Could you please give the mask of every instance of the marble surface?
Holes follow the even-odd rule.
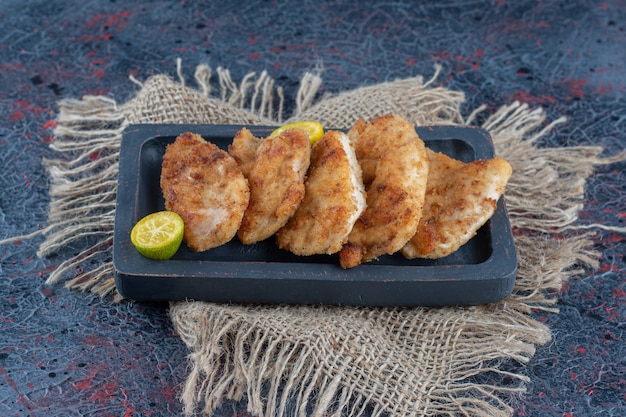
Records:
[[[545,146],[601,145],[610,156],[626,147],[626,22],[626,4],[623,0],[581,1],[478,0],[437,2],[263,1],[236,2],[146,1],[46,1],[2,0],[0,8],[0,239],[34,231],[46,225],[49,180],[41,160],[55,155],[49,148],[58,100],[97,94],[125,101],[139,89],[128,76],[141,80],[161,72],[176,77],[176,59],[181,57],[183,74],[190,79],[197,64],[228,68],[236,81],[250,71],[267,71],[285,90],[287,110],[293,110],[295,93],[302,74],[317,67],[323,68],[322,93],[334,93],[362,86],[417,75],[432,76],[435,63],[444,67],[437,84],[467,93],[466,112],[484,103],[490,111],[516,100],[543,107],[551,120],[566,115],[569,120],[544,139]],[[70,293],[63,286],[45,287],[44,278],[65,258],[81,250],[80,243],[44,260],[35,256],[41,236],[0,247],[0,416],[170,416],[182,413],[178,395],[188,370],[185,347],[175,334],[162,305],[112,304],[85,294]],[[515,416],[626,416],[626,324],[625,234],[600,230],[594,246],[603,253],[600,268],[577,275],[558,293],[560,314],[533,312],[534,316],[552,328],[553,341],[541,347],[524,371],[531,379],[527,393],[514,401]],[[623,227],[626,216],[626,163],[598,166],[588,185],[580,223]],[[244,404],[224,403],[217,416],[247,416]]]

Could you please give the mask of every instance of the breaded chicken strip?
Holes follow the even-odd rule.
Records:
[[[355,224],[346,243],[340,252],[340,263],[343,268],[351,268],[385,254],[392,254],[401,249],[415,233],[422,213],[428,173],[428,164],[424,142],[420,139],[411,123],[397,115],[386,115],[372,120],[369,124],[362,121],[357,122],[349,133],[352,142],[356,144],[356,154],[363,170],[363,175],[367,196],[367,208]]]
[[[246,128],[242,128],[235,136],[232,142],[228,147],[228,152],[235,160],[240,167],[245,177],[247,178],[254,162],[255,157],[257,150],[261,143],[262,139],[255,137],[250,130]]]
[[[195,133],[185,132],[178,136],[174,143],[167,146],[163,159],[160,183],[164,198],[166,209],[178,213],[185,222],[184,240],[191,249],[200,252],[219,246],[231,240],[235,235],[239,227],[249,200],[249,191],[247,182],[235,160],[227,153]]]
[[[275,234],[294,215],[305,195],[304,179],[310,163],[311,147],[308,134],[303,129],[288,129],[279,135],[261,140],[253,159],[248,162],[250,155],[240,153],[239,157],[245,168],[244,174],[248,180],[250,191],[250,200],[237,235],[243,244],[251,244],[261,241]],[[246,139],[246,143],[251,144],[252,140]],[[245,141],[239,140],[240,145]],[[252,149],[253,145],[245,148]]]
[[[347,135],[338,131],[328,131],[312,146],[310,166],[305,184],[305,196],[296,213],[283,228],[277,232],[277,242],[279,247],[299,255],[332,254],[340,250],[357,219],[365,208],[365,199],[360,167]]]
[[[468,163],[464,163],[442,154],[427,150],[430,168],[423,215],[415,235],[401,251],[406,258],[442,258],[454,252],[473,237],[495,212],[497,201],[501,196],[512,173],[511,167],[504,159],[497,157],[487,160],[479,160]]]

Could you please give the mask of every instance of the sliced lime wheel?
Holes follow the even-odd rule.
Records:
[[[163,260],[170,259],[177,251],[182,243],[184,232],[184,224],[183,220],[177,213],[170,211],[160,211],[148,215],[138,221],[131,231],[131,242],[142,255],[148,258],[156,260]]]

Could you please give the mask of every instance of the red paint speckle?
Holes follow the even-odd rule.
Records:
[[[619,272],[619,267],[618,269],[617,265],[605,263],[603,263],[599,268],[600,271],[603,272],[607,272],[612,271]]]
[[[110,61],[112,59],[109,57],[106,57],[102,58],[96,58],[94,59],[89,62],[89,66],[95,66],[104,64]]]
[[[527,91],[520,90],[513,93],[512,100],[535,105],[540,104],[553,104],[557,102],[555,98],[545,94],[538,96],[533,95]]]
[[[12,64],[1,64],[0,67],[1,68],[4,70],[15,70],[23,68],[23,64],[19,63],[20,62],[16,62]]]
[[[604,337],[604,342],[607,343],[617,339],[609,330],[607,330]]]
[[[10,378],[9,373],[4,367],[0,366],[0,375],[2,375],[7,383],[13,390],[16,394],[18,398],[14,402],[20,402],[30,411],[32,411],[32,407],[28,401],[27,402],[27,397],[22,394],[19,390],[17,384]]]
[[[101,153],[98,151],[96,151],[89,154],[89,159],[93,161],[97,160],[101,158]]]
[[[124,397],[124,408],[125,410],[124,417],[131,417],[134,415],[135,409],[132,405],[129,405],[128,397],[124,388],[120,388],[120,389]]]
[[[254,52],[250,54],[249,55],[249,59],[259,59],[261,58],[261,54],[258,52]]]
[[[9,116],[9,120],[12,121],[16,121],[24,119],[25,117],[24,113],[22,111],[16,110]]]
[[[19,109],[15,111],[24,114],[22,111],[27,111],[32,113],[36,116],[39,116],[43,114],[50,114],[52,110],[44,108],[31,104],[24,100],[14,100],[14,106]]]
[[[162,394],[164,398],[174,400],[172,399],[176,399],[177,395],[177,393],[171,387],[167,386],[164,387],[160,389],[161,393]]]
[[[607,320],[612,321],[616,321],[621,320],[621,315],[619,309],[615,307],[610,307],[612,308],[606,308],[605,310],[607,313]]]
[[[622,299],[626,298],[626,291],[620,288],[616,288],[613,292],[613,296],[618,299]]]
[[[105,15],[103,14],[97,14],[86,22],[88,27],[92,27],[97,26],[98,22],[99,22],[105,18]]]
[[[117,381],[111,380],[101,385],[89,398],[90,400],[99,404],[103,405],[109,402],[111,398],[116,397],[119,387]]]
[[[75,382],[75,385],[78,389],[83,390],[89,389],[92,385],[93,380],[95,375],[86,378],[86,379]]]
[[[587,82],[587,79],[573,79],[564,81],[564,84],[568,90],[568,93],[574,97],[581,99],[584,97],[584,89],[583,89]]]
[[[49,120],[43,123],[43,128],[46,129],[55,129],[57,126],[57,121],[55,120]]]
[[[106,339],[94,334],[84,337],[81,341],[81,343],[88,346],[99,347],[107,346],[111,346],[112,344],[111,340]]]
[[[72,36],[71,40],[75,41],[79,41],[84,43],[88,43],[88,44],[100,41],[112,39],[112,35],[109,33],[104,33],[96,35],[84,34],[77,38]]]
[[[613,91],[613,87],[609,85],[602,85],[597,88],[596,88],[595,92],[598,94],[605,94],[610,93]]]
[[[92,28],[99,26],[103,29],[109,29],[107,28],[115,29],[119,31],[123,30],[128,24],[127,18],[131,16],[131,11],[123,11],[116,14],[108,15],[110,14],[101,13],[97,14],[93,17],[87,21],[87,26]]]
[[[131,11],[123,11],[121,12],[109,17],[105,24],[105,26],[110,28],[115,26],[116,30],[123,30],[127,25],[126,17],[127,18],[131,16]]]

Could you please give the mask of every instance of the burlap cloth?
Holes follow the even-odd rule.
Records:
[[[591,236],[574,225],[583,202],[584,185],[595,164],[608,162],[599,158],[601,147],[546,148],[537,145],[539,139],[564,120],[547,123],[543,111],[515,102],[485,118],[482,126],[492,134],[497,154],[508,160],[514,169],[506,194],[519,260],[519,272],[513,294],[501,302],[483,306],[451,308],[347,308],[315,306],[224,305],[201,302],[178,302],[169,304],[169,314],[176,330],[189,349],[190,372],[180,395],[186,413],[212,413],[225,399],[246,400],[250,413],[265,416],[309,415],[474,416],[510,416],[512,403],[528,381],[523,365],[533,356],[536,346],[550,340],[550,330],[531,316],[532,309],[554,310],[554,290],[583,267],[595,267],[597,255],[590,251]],[[295,99],[295,114],[283,121],[284,92],[265,74],[251,74],[235,83],[227,70],[199,66],[195,75],[198,86],[187,87],[182,76],[179,81],[159,74],[140,83],[136,95],[123,105],[108,97],[94,96],[60,102],[54,149],[60,152],[59,159],[46,161],[51,180],[49,225],[40,232],[46,235],[39,254],[43,256],[69,244],[88,241],[90,246],[61,264],[48,279],[49,284],[64,279],[68,288],[84,290],[121,301],[114,287],[111,255],[119,145],[124,127],[136,123],[273,124],[298,119],[317,119],[326,126],[346,128],[360,117],[367,119],[386,113],[397,113],[418,125],[472,124],[481,108],[466,117],[460,114],[465,95],[417,77],[360,88],[331,96],[317,97],[322,78],[307,72]],[[79,266],[85,270],[82,275],[68,277]]]

